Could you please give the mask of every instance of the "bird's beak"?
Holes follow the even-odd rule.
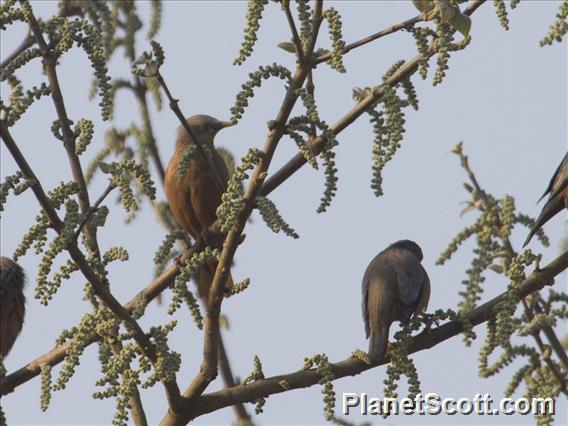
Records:
[[[229,127],[236,125],[236,122],[230,121],[222,121],[220,127],[221,129]]]

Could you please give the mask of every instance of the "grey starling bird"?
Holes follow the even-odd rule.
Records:
[[[25,297],[23,292],[25,285],[25,275],[23,270],[19,265],[8,258],[4,257],[0,257],[0,356],[5,357],[10,351],[23,326],[25,313]]]
[[[427,307],[430,296],[430,283],[428,275],[420,262],[423,258],[422,250],[415,242],[408,240],[402,240],[394,243],[380,253],[371,261],[364,274],[362,285],[362,309],[365,328],[366,338],[370,338],[369,345],[369,356],[372,362],[377,362],[383,358],[387,351],[389,332],[391,324],[396,321],[407,323],[413,314],[421,314]]]
[[[529,242],[535,233],[549,220],[558,213],[565,208],[568,208],[568,153],[566,153],[561,163],[556,170],[545,192],[538,201],[540,201],[549,193],[549,197],[536,221],[535,225],[531,229],[523,245],[524,248]]]

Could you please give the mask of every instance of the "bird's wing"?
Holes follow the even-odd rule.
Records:
[[[362,310],[365,332],[366,338],[369,338],[370,332],[369,320],[368,311],[368,297],[369,281],[367,278],[367,274],[365,274],[362,284]]]
[[[420,302],[422,294],[427,283],[428,278],[424,269],[417,258],[410,252],[403,250],[393,250],[390,258],[395,273],[398,286],[399,298],[405,307],[403,315],[403,322],[408,321]]]
[[[211,173],[206,162],[200,159],[195,162],[189,173],[191,177],[192,186],[191,203],[197,219],[203,229],[207,228],[216,221],[216,211],[221,202],[221,197],[222,193],[219,189],[216,182]],[[224,191],[226,187],[228,178],[228,172],[225,164],[221,157],[215,151],[213,164],[216,172],[222,182],[223,188],[220,188]]]
[[[172,214],[178,225],[191,235],[195,239],[199,238],[202,229],[197,219],[191,203],[191,177],[189,172],[186,172],[184,176],[180,178],[177,170],[179,162],[179,155],[176,159],[171,161],[167,168],[164,180],[164,187]]]
[[[568,151],[564,157],[562,161],[557,168],[550,181],[544,193],[538,201],[541,201],[547,194],[551,193],[551,198],[555,195],[552,192],[558,193],[560,189],[565,186],[568,179]]]

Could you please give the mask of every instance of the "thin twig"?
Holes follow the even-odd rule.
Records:
[[[146,97],[147,87],[139,81],[139,77],[136,77],[136,85],[133,90],[139,103],[144,127],[144,131],[148,137],[148,146],[151,159],[152,158],[160,179],[163,185],[165,174],[165,169],[158,150],[151,123],[147,99]]]
[[[35,44],[35,37],[29,33],[28,33],[19,46],[9,55],[1,62],[0,67],[0,71],[4,70],[7,65],[11,62],[18,56],[26,50]]]
[[[395,25],[352,43],[347,45],[343,49],[343,55],[357,48],[372,42],[380,38],[394,33],[412,26],[419,22],[424,21],[424,18],[420,15]],[[331,52],[327,52],[320,55],[314,59],[314,63],[319,64],[325,62],[331,58]]]
[[[296,49],[297,58],[299,63],[302,63],[304,56],[303,46],[296,27],[293,16],[290,9],[290,2],[283,2],[283,8],[292,34],[292,40]]]
[[[158,71],[155,77],[164,90],[169,101],[169,106],[179,120],[182,126],[194,142],[197,147],[202,159],[206,162],[209,174],[213,179],[217,188],[220,193],[225,193],[226,185],[221,178],[212,162],[211,158],[207,155],[200,141],[195,136],[185,117],[181,111],[178,104],[179,100],[173,97],[165,81],[159,71]]]
[[[115,188],[116,188],[116,184],[110,179],[109,184],[105,190],[97,200],[90,208],[79,225],[75,233],[74,239],[76,240],[79,236],[83,228],[87,223],[93,214],[97,211],[99,206],[104,200],[109,193]]]

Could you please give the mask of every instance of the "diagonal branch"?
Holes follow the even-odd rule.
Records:
[[[185,400],[182,406],[183,421],[187,422],[201,415],[212,412],[239,402],[249,402],[258,398],[284,392],[288,390],[304,388],[317,385],[321,378],[315,369],[309,369],[263,379],[250,384],[242,384],[233,388],[203,395],[191,404]],[[519,296],[524,297],[541,289],[547,285],[553,284],[555,277],[564,272],[568,267],[568,250],[541,269],[536,270],[519,285],[518,290]],[[463,322],[453,320],[433,329],[429,332],[426,330],[413,337],[409,350],[410,354],[431,348],[463,332]],[[365,371],[387,363],[386,359],[377,365],[370,366],[356,358],[349,358],[331,365],[334,379],[360,374]],[[470,312],[465,318],[474,326],[487,322],[494,314],[493,309],[508,296],[505,292]],[[176,424],[163,421],[162,425]],[[284,381],[288,384],[284,387],[280,384]]]
[[[107,286],[93,269],[75,241],[70,240],[66,249],[74,262],[92,286],[95,293],[112,312],[125,323],[132,332],[134,339],[143,353],[155,366],[158,359],[155,347],[140,326],[112,294]],[[0,119],[0,136],[25,177],[34,182],[31,188],[44,212],[50,221],[52,227],[58,234],[62,231],[64,226],[45,191],[12,137],[5,122]],[[169,406],[173,412],[177,409],[180,400],[178,384],[174,381],[163,381]]]

